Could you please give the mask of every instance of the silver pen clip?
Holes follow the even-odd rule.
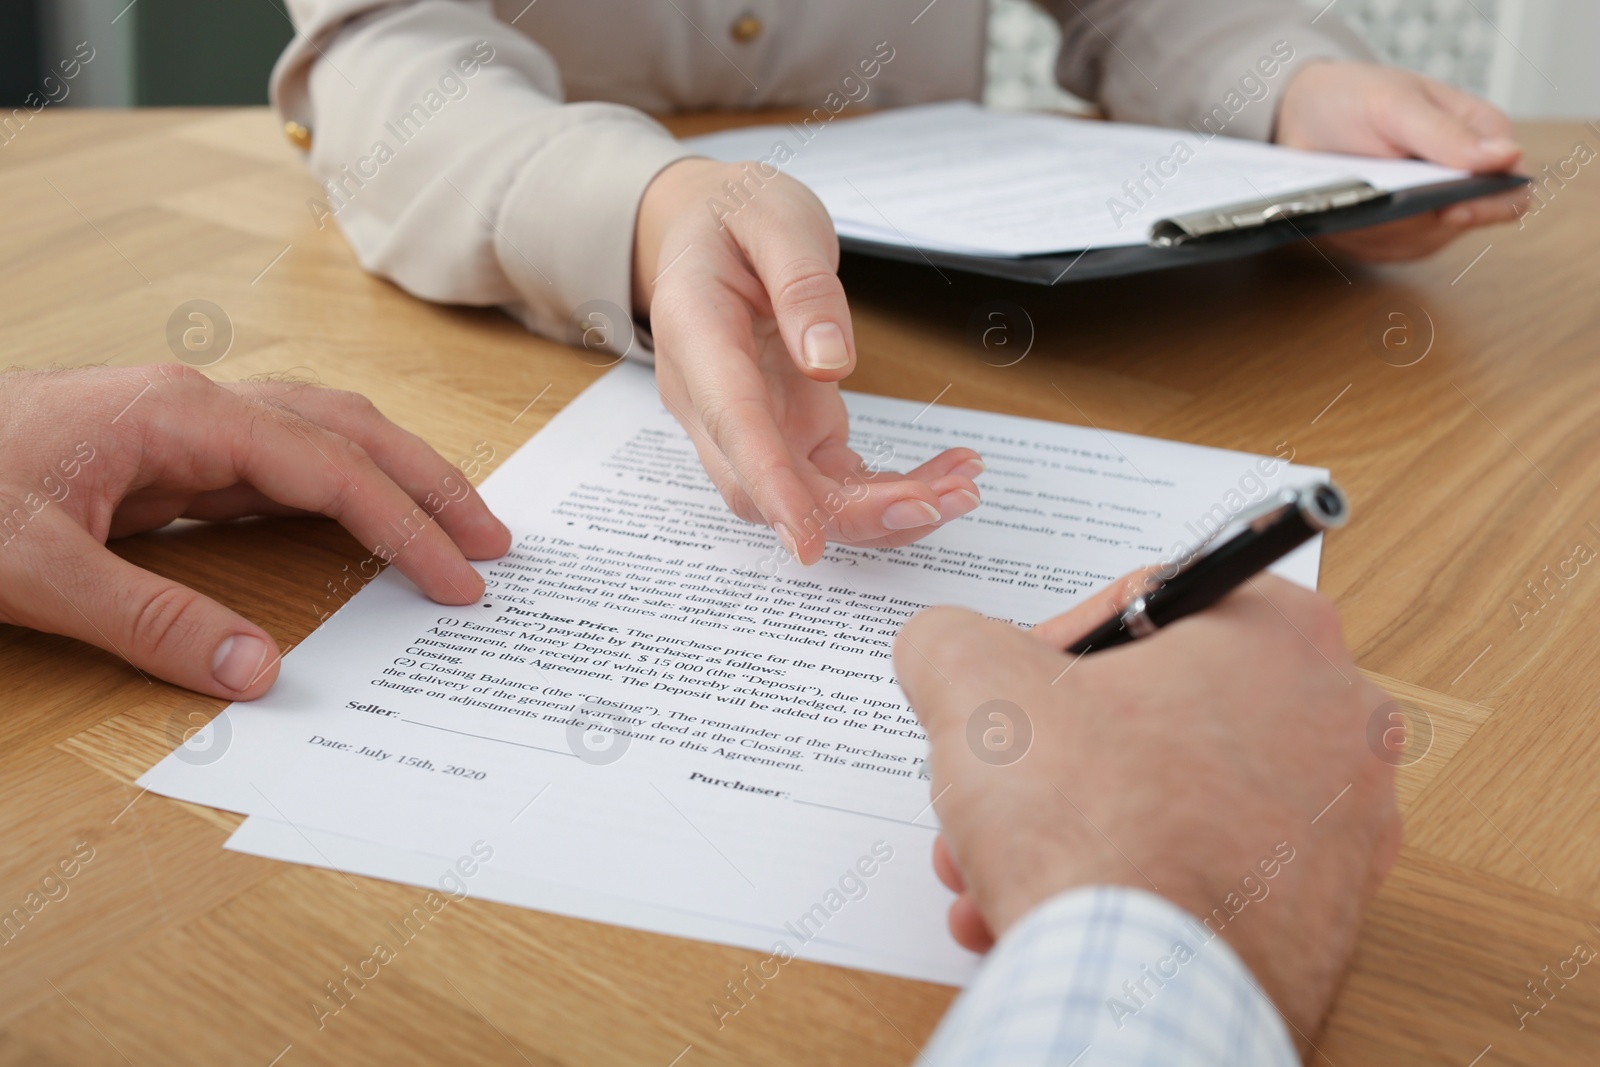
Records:
[[[1173,570],[1152,583],[1152,588],[1184,572],[1216,546],[1223,534],[1229,531],[1246,529],[1261,530],[1276,522],[1289,509],[1298,509],[1309,524],[1319,529],[1331,529],[1343,525],[1349,513],[1348,501],[1341,490],[1330,481],[1297,488],[1281,488],[1253,506],[1242,511],[1189,550]]]

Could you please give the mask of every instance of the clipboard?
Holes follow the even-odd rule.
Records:
[[[986,257],[892,245],[841,235],[841,253],[857,259],[887,259],[1044,286],[1143,273],[1222,261],[1258,254],[1307,238],[1374,226],[1526,185],[1530,179],[1515,175],[1486,175],[1384,193],[1361,181],[1324,186],[1266,201],[1251,201],[1158,221],[1153,225],[1149,244],[1020,257]]]

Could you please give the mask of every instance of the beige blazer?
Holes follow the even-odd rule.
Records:
[[[338,224],[366,268],[429,300],[505,307],[538,333],[566,339],[576,309],[599,300],[629,308],[633,225],[642,190],[665,165],[690,154],[648,115],[684,110],[798,106],[830,113],[857,104],[875,108],[981,95],[987,4],[971,0],[289,0],[297,35],[274,69],[271,96],[324,191],[307,199],[307,211],[319,226]],[[1227,112],[1231,136],[1269,137],[1277,94],[1302,65],[1317,58],[1368,58],[1361,41],[1330,14],[1319,17],[1293,0],[1045,0],[1064,32],[1057,75],[1062,85],[1120,120],[1182,126]]]

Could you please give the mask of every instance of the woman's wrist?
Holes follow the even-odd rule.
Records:
[[[692,157],[673,162],[659,172],[646,188],[640,202],[635,225],[632,280],[632,300],[634,314],[648,314],[656,277],[659,273],[661,247],[671,226],[706,195],[705,189],[716,187],[714,177],[728,165],[701,157]]]

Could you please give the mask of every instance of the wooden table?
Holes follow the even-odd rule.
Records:
[[[1221,268],[1048,291],[942,277],[929,270],[847,269],[862,360],[852,388],[1269,453],[1287,442],[1299,460],[1332,468],[1360,516],[1326,548],[1321,587],[1338,602],[1359,664],[1433,723],[1432,751],[1400,775],[1408,845],[1370,914],[1357,960],[1314,1061],[1338,1064],[1591,1064],[1600,1045],[1600,959],[1584,968],[1520,1029],[1514,1008],[1581,943],[1600,950],[1600,665],[1591,616],[1600,610],[1600,564],[1549,583],[1543,605],[1529,592],[1584,546],[1600,551],[1600,328],[1594,250],[1600,246],[1600,167],[1587,167],[1524,225],[1471,236],[1428,263],[1374,270],[1329,261],[1309,246]],[[220,845],[239,817],[140,794],[131,782],[220,704],[140,677],[119,660],[65,640],[0,627],[0,914],[18,906],[75,848],[94,857],[0,951],[0,1064],[524,1063],[579,1064],[909,1063],[952,997],[950,989],[797,962],[720,1031],[707,1004],[756,954],[469,900],[451,910],[320,1030],[313,1002],[423,890],[224,852]],[[565,347],[529,336],[498,312],[429,306],[362,272],[335,228],[318,231],[305,203],[317,190],[266,111],[77,113],[49,109],[0,151],[0,345],[7,361],[32,366],[169,361],[164,325],[175,306],[198,297],[221,305],[237,329],[232,351],[209,371],[221,379],[287,372],[362,391],[453,459],[484,438],[504,457],[600,373]],[[274,520],[225,529],[188,525],[117,545],[127,558],[190,583],[260,622],[287,648],[311,631],[326,584],[363,553],[331,523]],[[999,298],[1025,308],[1037,338],[1017,365],[970,339],[974,311]],[[1535,168],[1598,138],[1573,124],[1523,127]]]

